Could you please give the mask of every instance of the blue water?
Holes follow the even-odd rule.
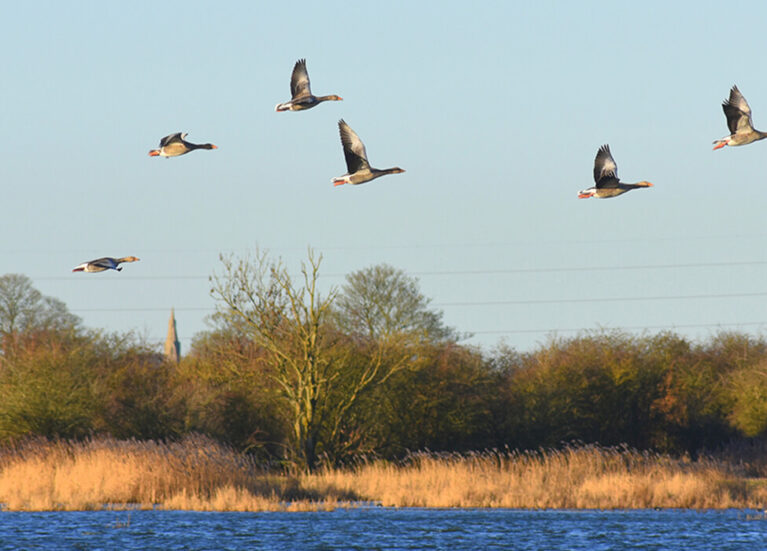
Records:
[[[658,511],[548,511],[492,510],[448,510],[361,508],[328,512],[298,513],[213,513],[168,511],[24,513],[0,512],[0,549],[110,550],[179,549],[191,550],[248,549],[320,550],[343,549],[380,550],[409,549],[480,550],[494,549],[549,550],[555,549],[582,550],[757,550],[767,549],[767,517],[752,512],[663,510]]]

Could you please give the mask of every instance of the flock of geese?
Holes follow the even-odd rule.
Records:
[[[762,132],[754,129],[752,120],[750,106],[735,84],[731,89],[729,98],[723,102],[722,106],[731,134],[719,140],[714,141],[714,150],[729,146],[739,146],[749,144],[767,137],[767,132]],[[594,165],[594,174],[595,186],[579,192],[578,198],[608,198],[615,197],[634,189],[652,187],[652,183],[643,181],[633,184],[621,183],[617,176],[617,166],[613,158],[608,145],[603,145],[597,152]]]
[[[370,166],[364,144],[359,137],[342,118],[338,123],[341,142],[347,167],[347,174],[331,179],[334,186],[346,184],[359,185],[385,175],[406,172],[400,168],[377,169]],[[721,103],[731,134],[714,142],[714,150],[729,146],[741,146],[766,138],[767,134],[753,128],[750,106],[735,84],[731,89],[729,98]],[[634,189],[652,187],[651,182],[622,183],[617,176],[617,167],[608,144],[599,147],[594,163],[594,186],[580,191],[577,198],[613,198]],[[299,59],[294,66],[290,82],[291,100],[276,104],[275,111],[300,111],[312,108],[326,101],[340,101],[344,99],[337,95],[316,96],[312,94],[305,59]],[[158,149],[149,150],[149,156],[176,157],[198,149],[217,149],[216,145],[210,143],[198,144],[185,141],[186,133],[178,132],[161,138]],[[106,257],[82,263],[74,268],[72,272],[99,272],[111,270],[122,271],[120,264],[138,261],[136,256],[118,258]]]

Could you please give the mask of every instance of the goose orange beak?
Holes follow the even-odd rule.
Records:
[[[160,153],[159,150],[150,150],[148,154],[150,156],[159,156]]]

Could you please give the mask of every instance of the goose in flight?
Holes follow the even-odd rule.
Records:
[[[275,109],[277,112],[286,111],[296,111],[305,110],[313,107],[324,101],[340,101],[343,99],[337,95],[315,96],[311,93],[309,76],[306,67],[306,63],[305,59],[300,59],[295,64],[291,78],[290,88],[292,99],[286,102],[278,104]]]
[[[608,198],[615,197],[634,189],[648,187],[653,187],[652,183],[645,181],[641,181],[634,184],[621,183],[617,176],[617,166],[610,152],[609,145],[606,144],[601,146],[597,153],[594,164],[594,178],[596,186],[580,191],[578,197],[583,198],[597,197],[598,198]]]
[[[348,171],[345,175],[339,177],[333,178],[332,183],[336,186],[345,184],[358,185],[388,174],[402,173],[406,171],[398,167],[381,170],[371,167],[368,161],[365,146],[358,136],[342,118],[338,123],[341,141]]]
[[[74,272],[99,272],[111,269],[118,271],[122,271],[122,267],[118,264],[137,261],[141,260],[133,255],[128,257],[119,258],[105,257],[85,262],[79,265],[72,270]]]
[[[176,132],[161,139],[158,149],[149,150],[149,156],[155,156],[172,157],[182,155],[196,149],[217,149],[217,146],[209,143],[203,144],[196,144],[189,142],[184,139],[187,135],[187,133]]]
[[[753,126],[750,106],[735,84],[731,89],[729,98],[722,103],[722,107],[726,117],[728,127],[731,133],[730,135],[714,142],[714,150],[722,148],[725,146],[739,146],[748,144],[763,139],[767,137],[767,133],[755,130]]]

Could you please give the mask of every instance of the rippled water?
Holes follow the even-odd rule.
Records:
[[[767,516],[745,511],[545,511],[494,510],[448,510],[361,508],[328,512],[298,513],[217,513],[157,511],[108,512],[0,513],[0,549],[106,549],[188,549],[192,550],[245,549],[443,549],[447,550],[506,549],[532,550],[547,549],[592,550],[660,549],[709,550],[767,550]]]

